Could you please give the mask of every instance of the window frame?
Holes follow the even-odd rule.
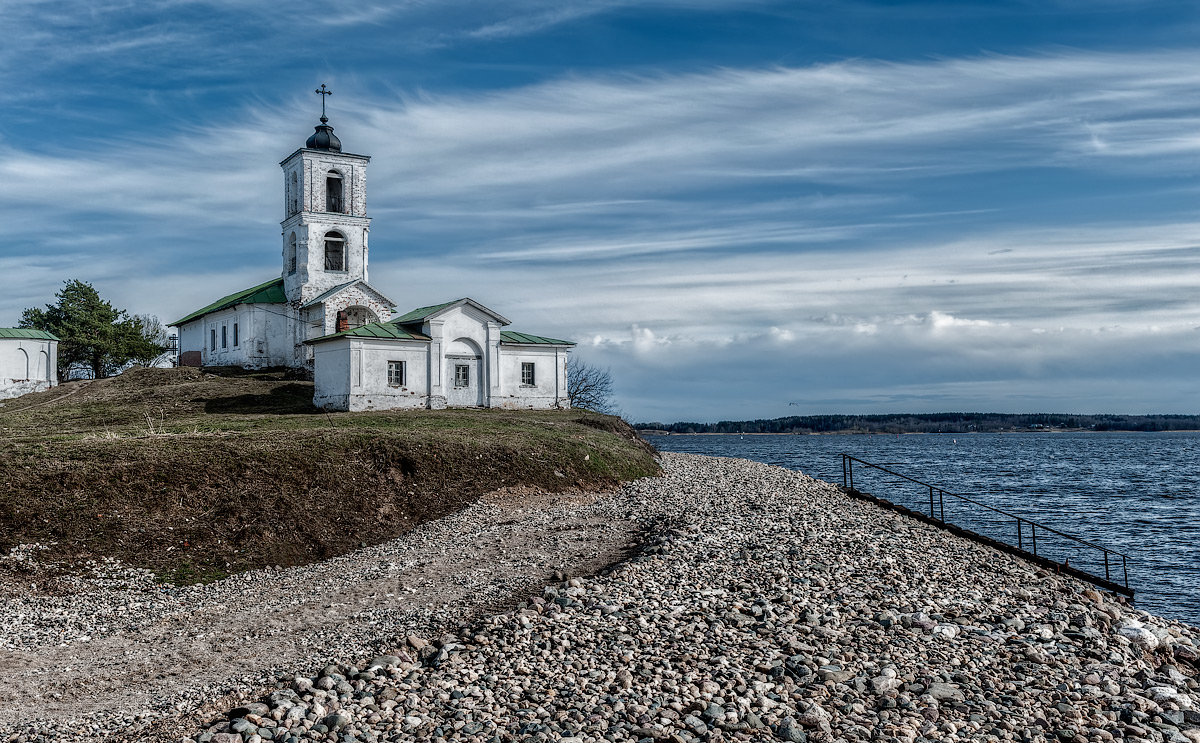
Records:
[[[288,275],[293,275],[297,272],[298,262],[298,241],[295,232],[292,232],[289,237],[288,250],[288,263],[287,267]]]
[[[217,349],[217,331],[215,327],[210,327],[210,351],[215,352]]]
[[[536,367],[535,362],[521,362],[521,385],[524,387],[536,387]]]
[[[228,325],[224,324],[221,327],[221,347],[223,350],[228,348]]]
[[[457,389],[466,389],[470,387],[470,364],[456,362],[454,365],[454,375],[453,386]]]
[[[233,333],[232,331],[233,341],[232,345],[235,348],[239,347],[239,323],[236,321],[232,323]]]
[[[325,211],[328,213],[346,213],[345,206],[346,202],[345,195],[345,180],[339,171],[330,171],[326,173],[325,183],[326,189],[326,207]],[[330,184],[336,181],[337,187],[335,192],[330,190]]]
[[[387,383],[389,387],[396,388],[405,388],[407,385],[406,362],[403,360],[388,360],[387,365]],[[399,382],[395,381],[395,376],[399,376]],[[394,373],[398,371],[398,375]]]
[[[323,263],[325,272],[334,272],[343,273],[348,271],[347,264],[347,239],[342,233],[336,230],[332,230],[324,235],[324,259]],[[330,268],[330,250],[331,244],[340,244],[341,268]]]

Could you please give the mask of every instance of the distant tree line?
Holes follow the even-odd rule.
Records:
[[[1200,415],[1123,415],[1111,414],[1083,415],[1065,414],[929,413],[922,414],[838,415],[791,416],[781,418],[709,423],[685,422],[668,423],[654,422],[633,424],[635,428],[648,431],[658,430],[681,434],[696,433],[755,434],[862,433],[955,433],[1055,430],[1130,431],[1157,432],[1187,430],[1200,430]]]

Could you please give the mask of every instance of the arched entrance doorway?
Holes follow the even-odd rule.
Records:
[[[451,407],[483,407],[482,353],[480,347],[473,341],[467,338],[458,338],[447,346],[445,357],[446,368],[445,372],[447,405]]]

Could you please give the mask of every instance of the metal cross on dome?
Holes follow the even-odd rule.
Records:
[[[325,106],[326,96],[332,95],[333,91],[327,89],[326,84],[322,83],[319,89],[313,91],[321,96],[322,108],[322,115],[320,120],[324,123],[328,121],[326,114],[326,110]]]

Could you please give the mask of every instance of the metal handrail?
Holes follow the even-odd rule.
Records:
[[[1128,555],[1093,542],[1065,533],[1046,525],[959,494],[861,459],[843,452],[841,453],[843,469],[843,486],[851,491],[858,492],[854,487],[853,466],[855,462],[910,482],[929,488],[929,499],[930,519],[946,524],[944,498],[948,495],[992,512],[1014,519],[1017,526],[1017,548],[1024,552],[1024,544],[1022,524],[1028,524],[1030,528],[1032,555],[1039,558],[1037,551],[1037,533],[1039,529],[1092,548],[1101,551],[1104,557],[1105,581],[1111,583],[1109,555],[1121,556],[1121,566],[1123,573],[1123,585],[1128,591]],[[938,506],[935,512],[934,499],[935,490],[938,495]]]

